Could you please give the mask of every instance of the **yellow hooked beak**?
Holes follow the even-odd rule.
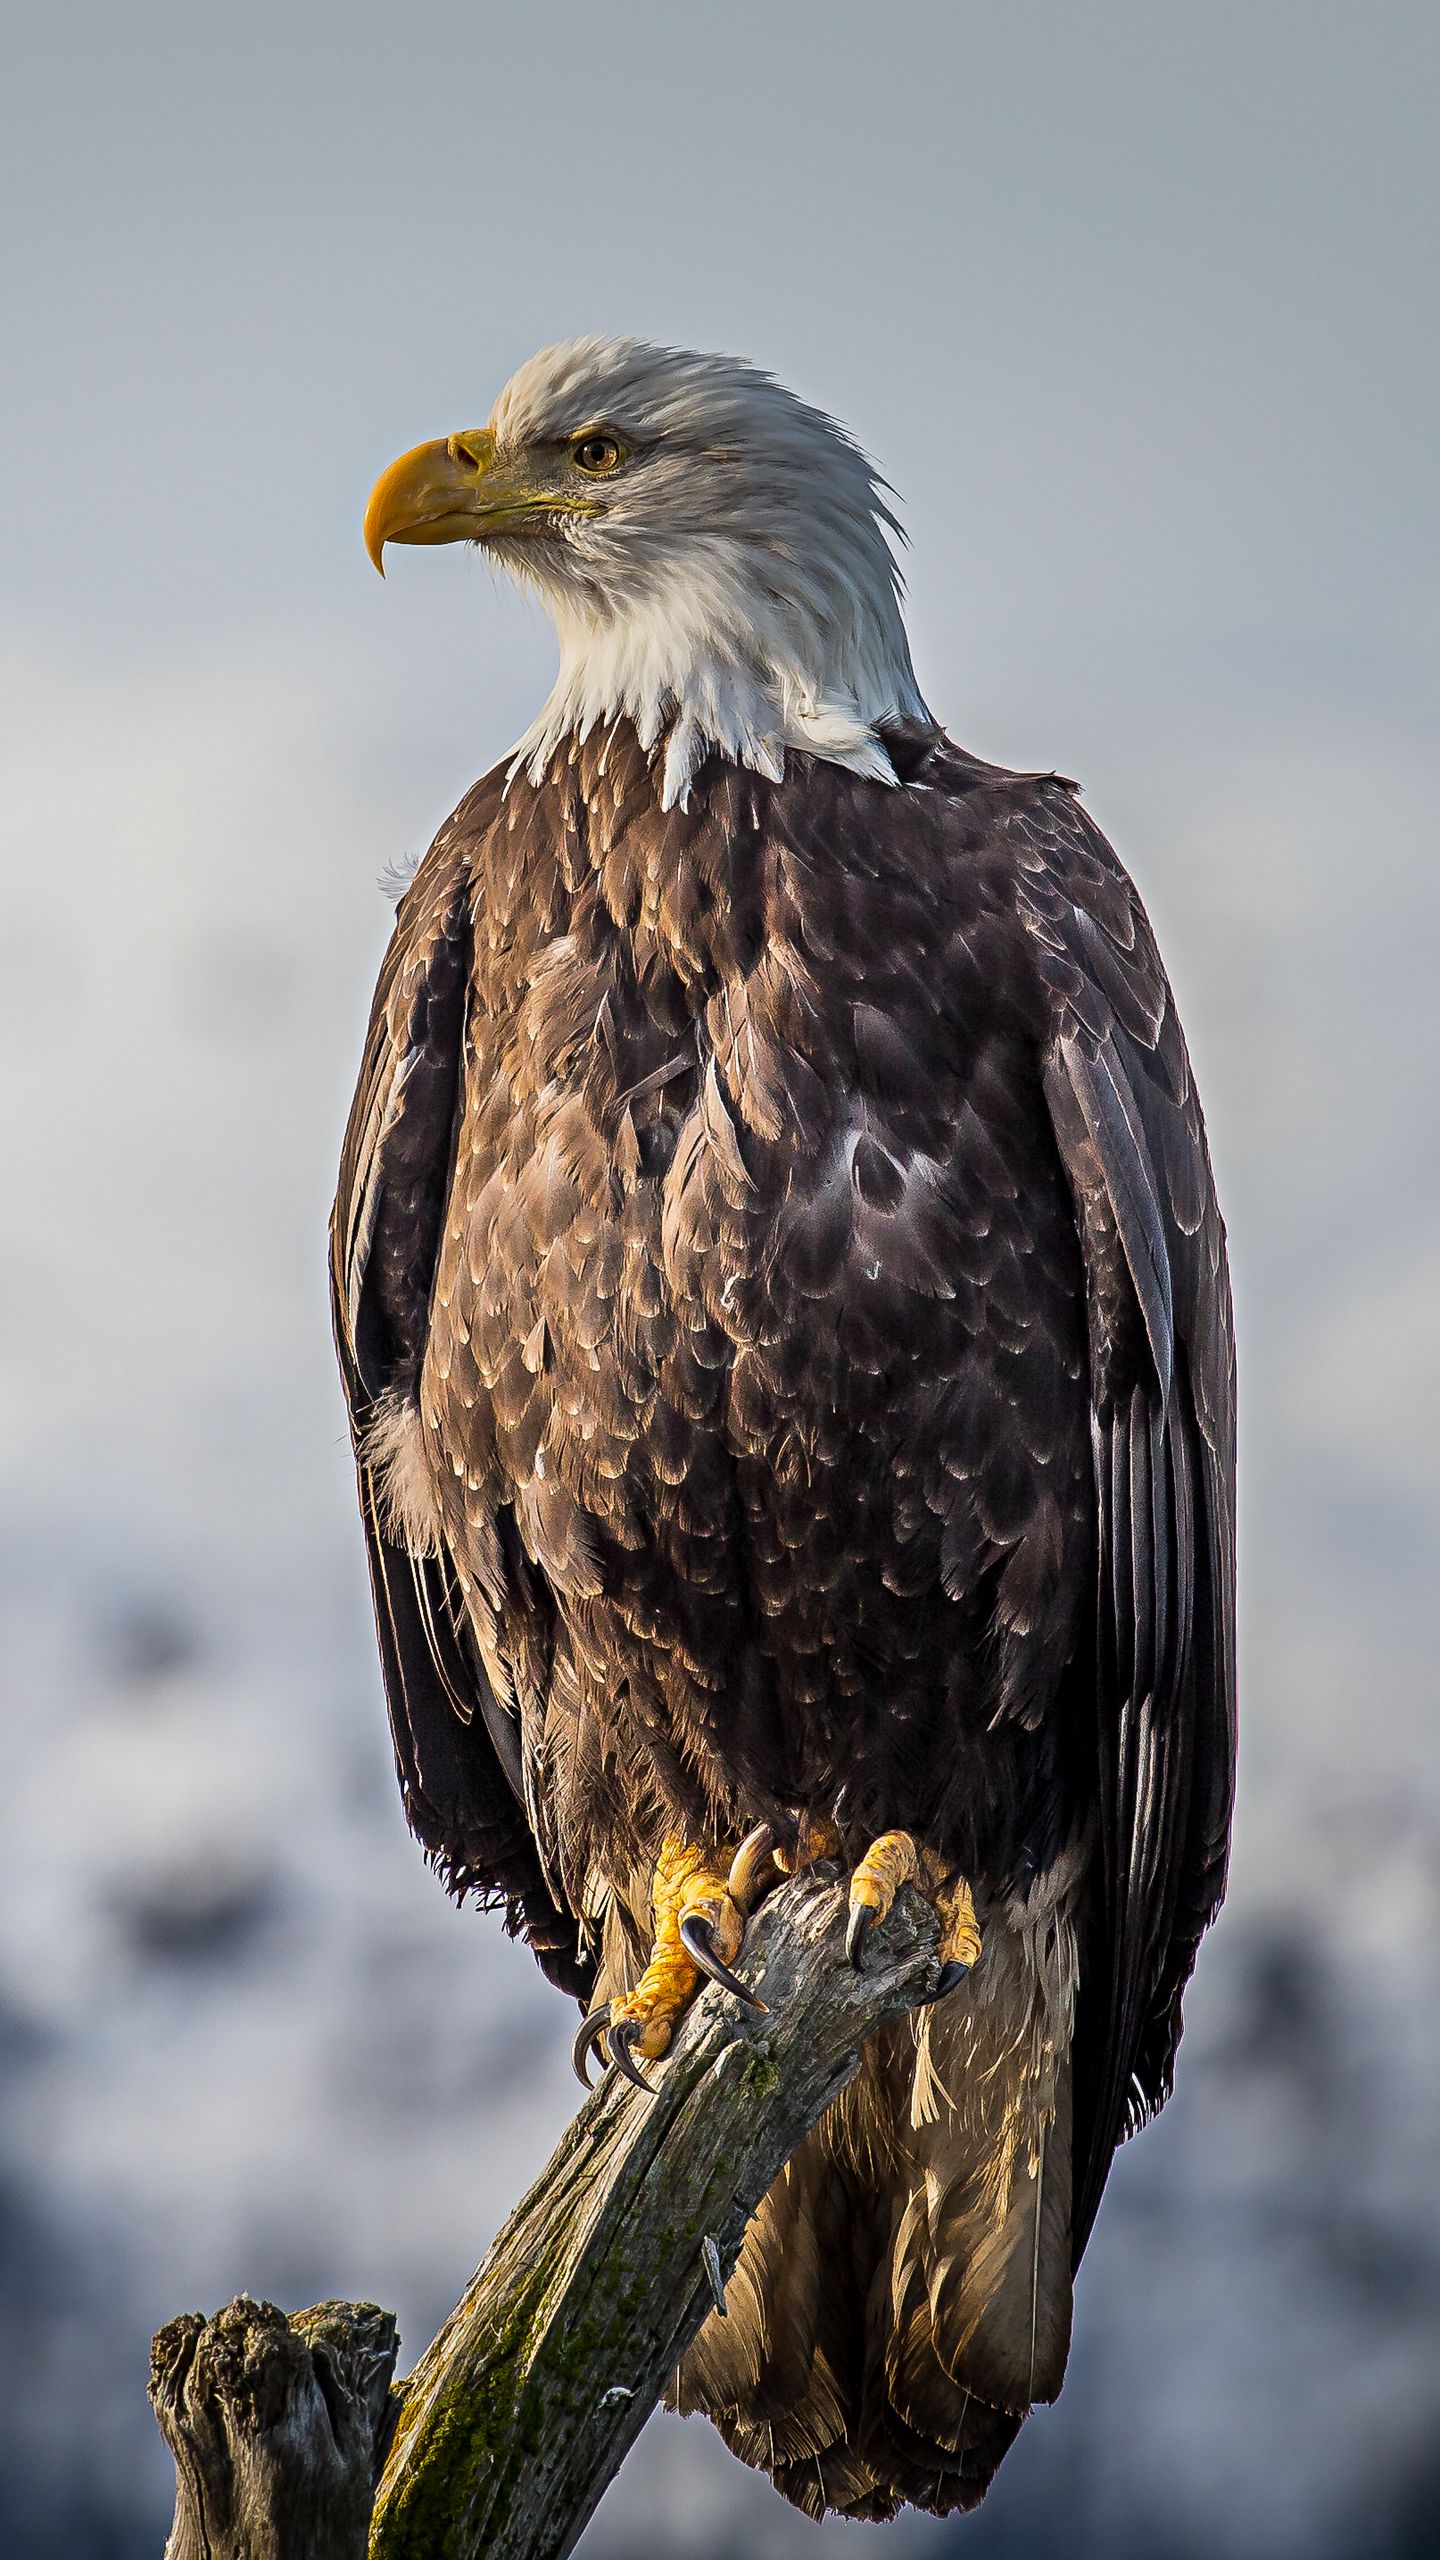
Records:
[[[488,428],[463,432],[416,447],[403,455],[384,472],[371,493],[364,520],[364,546],[381,576],[385,543],[440,544],[538,528],[539,521],[566,514],[595,512],[583,499],[537,480],[531,463],[521,456],[497,460],[494,434]]]

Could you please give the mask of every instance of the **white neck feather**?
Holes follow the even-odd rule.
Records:
[[[684,805],[694,773],[710,752],[780,780],[787,748],[820,757],[888,785],[896,779],[878,729],[902,720],[927,719],[893,603],[894,634],[855,610],[849,629],[797,631],[776,599],[749,594],[724,553],[712,561],[693,561],[660,591],[602,613],[587,610],[590,601],[550,590],[545,597],[560,640],[560,666],[551,694],[517,746],[511,770],[540,781],[559,744],[622,717],[632,721],[647,754],[664,739],[661,806]]]
[[[915,680],[900,608],[900,580],[889,538],[899,530],[866,459],[834,423],[746,365],[626,342],[587,341],[547,352],[518,374],[498,404],[493,422],[502,445],[591,415],[633,433],[640,451],[623,484],[610,486],[603,517],[563,523],[545,543],[495,543],[497,559],[537,593],[556,627],[561,659],[553,692],[517,747],[511,771],[540,780],[560,742],[622,717],[632,721],[646,750],[662,751],[661,805],[683,804],[696,769],[710,752],[779,779],[788,749],[819,757],[890,785],[896,778],[878,731],[888,723],[930,720]]]

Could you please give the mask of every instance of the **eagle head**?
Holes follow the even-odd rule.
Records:
[[[787,749],[819,755],[888,783],[895,778],[880,734],[888,723],[930,720],[917,688],[900,610],[901,582],[892,544],[901,531],[871,464],[839,424],[743,360],[594,336],[547,349],[522,366],[501,393],[486,425],[418,446],[391,465],[375,486],[365,515],[365,545],[378,569],[387,543],[474,542],[541,598],[561,642],[558,681],[514,760],[538,782],[562,739],[619,717],[632,720],[647,751],[662,757],[662,803],[684,800],[697,765],[712,751],[779,779]]]

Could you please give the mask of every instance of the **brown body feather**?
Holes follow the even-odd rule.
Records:
[[[488,776],[445,827],[401,905],[348,1137],[335,1224],[336,1301],[401,1777],[414,1828],[456,1885],[501,1899],[553,1978],[581,1993],[625,1987],[643,1959],[650,1865],[667,1829],[732,1839],[759,1817],[829,1814],[855,1848],[895,1825],[914,1829],[973,1881],[987,1952],[974,1977],[915,2029],[892,2034],[794,2161],[748,2234],[724,2323],[708,2322],[676,2386],[801,2505],[867,2514],[975,2503],[1027,2407],[1061,2385],[1072,2280],[1116,2141],[1167,2094],[1184,1981],[1222,1888],[1233,1773],[1233,1381],[1223,1237],[1174,1004],[1133,888],[1062,782],[995,772],[927,733],[894,740],[898,791],[801,757],[778,784],[713,761],[682,810],[660,811],[648,762],[625,726],[560,756],[543,785]]]

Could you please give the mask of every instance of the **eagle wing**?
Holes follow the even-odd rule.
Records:
[[[360,1499],[397,1768],[410,1826],[455,1892],[475,1890],[504,1904],[510,1927],[524,1930],[545,1972],[563,1988],[584,1994],[590,1978],[574,1916],[555,1900],[527,1817],[518,1719],[489,1679],[460,1600],[457,1572],[441,1529],[424,1542],[400,1543],[370,1452],[379,1417],[416,1397],[429,1326],[431,1296],[463,1107],[467,1001],[472,969],[472,918],[461,809],[434,846],[403,900],[376,991],[360,1075],[344,1143],[331,1232],[332,1311],[356,1457]]]
[[[1141,902],[1117,858],[1063,784],[1049,783],[1019,813],[1021,900],[1051,999],[1052,1030],[1044,1065],[1045,1095],[1076,1206],[1086,1270],[1098,1548],[1095,1629],[1099,1746],[1099,1862],[1077,2013],[1074,2238],[1077,2262],[1092,2223],[1114,2147],[1161,2106],[1170,2092],[1184,1991],[1201,1937],[1223,1897],[1235,1771],[1235,1359],[1225,1240],[1199,1104],[1171,991]]]

